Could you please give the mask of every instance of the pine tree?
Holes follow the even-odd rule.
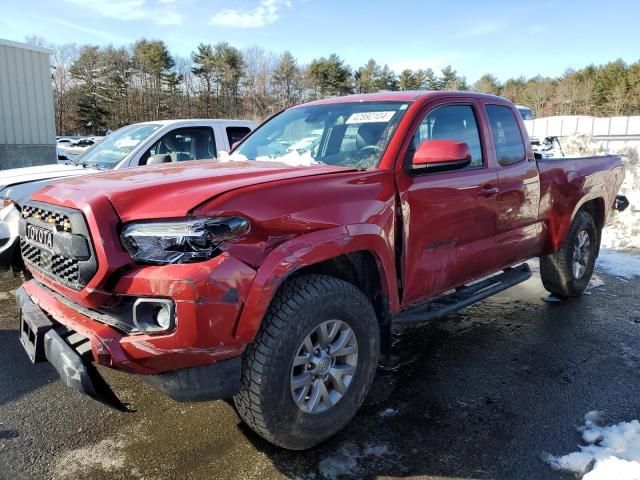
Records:
[[[399,89],[404,91],[411,90],[416,90],[420,89],[422,82],[422,78],[419,78],[413,71],[409,69],[404,69],[400,74],[398,78],[398,85]]]
[[[336,54],[332,54],[327,58],[322,58],[314,60],[309,67],[309,74],[317,91],[321,97],[350,94],[352,90],[351,72],[349,67],[345,65],[343,60]]]
[[[282,107],[294,104],[297,100],[296,92],[299,88],[297,84],[299,79],[300,72],[296,60],[289,51],[285,51],[280,58],[272,76],[272,81],[278,92]]]
[[[356,88],[358,93],[372,93],[378,91],[378,86],[380,81],[381,73],[380,66],[376,63],[374,59],[369,59],[366,65],[359,68],[355,75],[356,83]]]
[[[500,95],[501,88],[499,83],[495,76],[489,74],[485,74],[478,80],[474,83],[472,88],[474,91],[496,95]]]

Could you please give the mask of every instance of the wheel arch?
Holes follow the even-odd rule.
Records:
[[[597,197],[583,203],[575,213],[574,216],[578,214],[579,211],[586,211],[591,215],[595,222],[597,234],[597,242],[596,257],[598,256],[600,249],[602,234],[602,230],[604,227],[606,221],[605,208],[605,203],[603,197]]]
[[[591,196],[587,196],[583,198],[576,204],[572,210],[567,210],[564,215],[557,211],[552,216],[552,220],[550,223],[550,242],[551,244],[547,250],[550,253],[554,252],[560,247],[576,216],[581,211],[586,211],[593,216],[599,233],[603,227],[606,221],[606,213],[605,199],[601,196],[596,194]],[[600,246],[600,233],[598,236],[598,247]]]
[[[323,274],[344,280],[358,287],[372,303],[381,329],[381,348],[384,354],[389,342],[391,318],[392,314],[400,309],[393,256],[393,246],[388,244],[381,228],[374,225],[359,225],[357,226],[325,230],[300,236],[286,242],[270,253],[259,269],[248,296],[236,329],[236,337],[247,344],[252,341],[269,306],[279,288],[289,278],[306,274]]]

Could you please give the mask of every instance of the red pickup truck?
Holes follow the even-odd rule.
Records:
[[[578,297],[588,284],[598,254],[601,230],[614,210],[625,208],[625,199],[616,195],[625,175],[620,159],[613,156],[542,161],[535,159],[521,118],[514,106],[504,98],[465,92],[402,92],[345,97],[304,104],[284,110],[261,125],[223,161],[196,162],[97,174],[57,182],[33,195],[23,206],[20,229],[22,257],[35,278],[21,286],[17,296],[21,311],[21,340],[32,361],[50,361],[67,385],[111,405],[124,407],[96,369],[96,364],[135,374],[179,402],[233,398],[240,416],[255,432],[277,445],[291,449],[307,449],[336,433],[355,415],[371,385],[379,359],[388,358],[392,330],[439,318],[531,277],[526,260],[540,256],[544,286],[556,296]]]

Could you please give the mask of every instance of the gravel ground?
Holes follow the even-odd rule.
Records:
[[[18,322],[13,291],[19,283],[14,280],[0,280],[0,479],[248,479],[285,478],[310,479],[368,478],[491,479],[571,479],[552,470],[539,459],[544,452],[562,454],[574,451],[580,440],[575,428],[587,411],[602,409],[610,423],[640,417],[640,307],[637,300],[640,279],[623,280],[599,273],[604,285],[591,289],[579,300],[554,304],[541,300],[546,295],[536,274],[527,282],[448,318],[395,338],[393,368],[380,368],[367,403],[352,423],[339,435],[309,452],[295,453],[274,448],[246,429],[229,403],[179,404],[165,398],[131,376],[103,370],[117,394],[136,409],[133,413],[118,413],[63,387],[48,364],[31,365],[18,342]]]

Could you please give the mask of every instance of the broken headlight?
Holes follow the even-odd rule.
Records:
[[[245,234],[249,231],[250,223],[246,218],[238,217],[206,218],[196,217],[188,220],[130,223],[125,226],[121,235],[122,244],[135,261],[154,264],[165,264],[188,263],[206,260],[217,254],[220,244]]]

